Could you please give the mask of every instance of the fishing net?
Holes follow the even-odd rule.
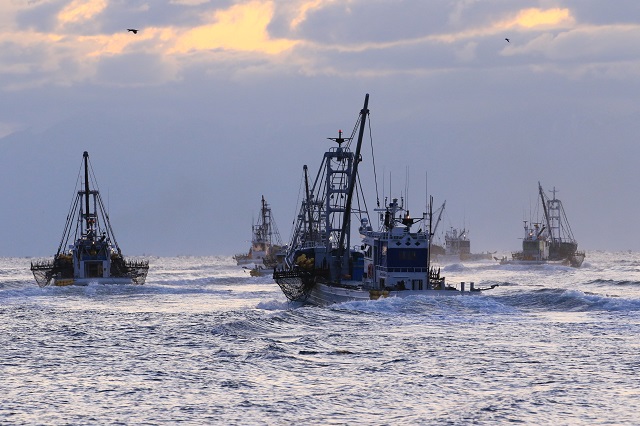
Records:
[[[115,254],[111,258],[111,262],[110,277],[116,277],[131,278],[134,284],[140,285],[144,284],[147,276],[149,266],[146,260],[127,261],[119,255]]]
[[[73,266],[71,256],[65,255],[60,255],[52,261],[49,260],[37,261],[31,263],[31,270],[37,283],[41,288],[51,284],[51,280],[54,278],[73,278]]]
[[[44,287],[49,285],[54,273],[53,274],[54,267],[53,262],[49,261],[42,261],[38,262],[31,262],[31,270],[37,283],[40,287]]]
[[[128,272],[128,276],[130,276],[133,282],[138,285],[144,285],[149,268],[148,261],[127,261],[126,265]]]
[[[275,270],[273,276],[274,279],[285,295],[289,300],[302,302],[305,301],[311,290],[315,284],[315,275],[311,271],[293,270],[285,270],[279,271]]]

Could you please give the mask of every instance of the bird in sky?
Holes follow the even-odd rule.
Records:
[[[510,43],[510,39],[509,38],[505,38],[505,40],[509,43]]]
[[[139,29],[127,29],[128,32],[134,32],[132,33],[137,34],[138,30]]]

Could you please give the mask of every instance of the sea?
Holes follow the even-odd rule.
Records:
[[[83,287],[38,288],[29,270],[31,258],[0,258],[0,424],[17,425],[458,425],[530,424],[537,425],[640,425],[640,252],[592,252],[579,269],[554,265],[531,266],[499,265],[495,260],[440,265],[449,283],[474,282],[476,287],[498,287],[474,296],[420,296],[342,303],[324,309],[288,302],[270,276],[252,277],[230,257],[151,257],[147,282],[141,286],[90,285]]]

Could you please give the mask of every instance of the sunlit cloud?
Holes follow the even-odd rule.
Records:
[[[105,55],[115,55],[124,53],[128,50],[135,50],[161,53],[168,48],[176,37],[176,31],[171,28],[160,28],[148,27],[141,31],[135,35],[123,32],[118,34],[87,36],[78,37],[77,41],[87,49],[86,55],[90,57],[99,57]]]
[[[371,50],[391,49],[398,47],[432,43],[439,44],[445,43],[449,44],[459,42],[465,42],[504,33],[507,30],[548,30],[554,28],[567,28],[575,26],[575,20],[568,9],[526,9],[521,11],[509,18],[482,26],[449,33],[429,34],[420,37],[406,38],[400,38],[396,40],[377,42],[347,43],[333,44],[324,44],[313,42],[305,42],[320,50],[334,50],[344,52],[360,52]],[[472,51],[472,47],[468,46],[468,54]],[[463,55],[468,59],[468,55]]]
[[[461,16],[455,19],[456,24],[438,33],[412,31],[409,38],[404,31],[392,31],[384,42],[377,38],[356,42],[346,38],[332,38],[335,42],[314,41],[303,36],[273,36],[270,31],[275,23],[280,35],[309,23],[304,33],[318,25],[325,25],[331,30],[337,0],[293,0],[284,4],[277,0],[252,0],[223,5],[224,9],[212,9],[214,1],[204,8],[205,0],[172,0],[168,2],[189,11],[175,24],[160,23],[156,26],[144,26],[136,36],[121,29],[113,33],[98,33],[78,34],[78,24],[86,21],[100,29],[101,19],[107,19],[108,0],[67,0],[68,5],[53,16],[59,24],[52,32],[40,32],[29,27],[16,29],[18,7],[0,6],[5,18],[11,16],[12,26],[0,26],[0,76],[4,76],[2,87],[6,88],[15,78],[22,86],[32,79],[40,84],[69,84],[74,81],[91,81],[97,70],[102,70],[99,82],[108,82],[108,72],[134,58],[136,54],[159,59],[155,66],[166,65],[170,72],[157,74],[174,79],[187,69],[206,63],[222,64],[236,76],[248,70],[248,63],[252,63],[251,72],[271,72],[286,69],[298,72],[349,75],[360,73],[400,74],[408,72],[426,72],[475,63],[486,56],[487,43],[500,42],[506,35],[519,41],[508,45],[502,41],[500,55],[513,57],[520,55],[528,63],[542,56],[555,58],[596,56],[610,57],[618,25],[602,28],[579,25],[571,9],[565,8],[529,8],[491,16],[494,20],[462,26]],[[355,53],[348,67],[332,70],[336,55]],[[441,56],[438,64],[415,60],[415,52],[431,52]],[[142,15],[151,3],[142,3],[130,7]],[[626,56],[613,47],[616,54],[615,61]],[[578,31],[585,31],[580,37],[569,37]],[[125,84],[126,77],[119,76],[118,84]],[[101,67],[101,61],[109,61],[109,67]],[[122,62],[117,61],[119,56],[129,58]],[[632,25],[634,34],[640,28]],[[598,33],[597,37],[591,38],[590,33]],[[405,62],[400,58],[414,58]],[[33,53],[24,56],[21,51]],[[22,10],[32,7],[21,5]]]
[[[107,82],[108,76],[106,71],[115,67],[103,68],[100,64],[103,60],[117,65],[116,57],[142,54],[149,58],[156,56],[162,60],[154,66],[165,65],[171,71],[165,74],[157,67],[158,74],[174,79],[178,73],[193,64],[211,60],[222,62],[238,60],[234,53],[262,53],[272,57],[290,49],[297,44],[296,40],[271,38],[267,29],[274,15],[274,1],[256,0],[199,16],[196,26],[172,26],[144,27],[135,35],[124,31],[86,35],[77,34],[72,27],[65,25],[93,19],[98,24],[107,5],[105,0],[92,0],[88,2],[73,1],[55,16],[60,24],[52,32],[42,32],[30,28],[17,30],[0,29],[0,76],[4,76],[1,84],[4,89],[17,90],[49,84],[69,84],[75,81],[92,81],[97,69],[103,70],[99,82]],[[206,54],[215,50],[226,53],[213,56]],[[189,54],[188,58],[177,59],[185,54]],[[120,77],[117,84],[123,84],[124,80]],[[198,1],[188,0],[191,5]]]
[[[563,8],[556,8],[544,10],[533,8],[520,11],[513,21],[507,21],[504,23],[506,28],[516,27],[520,27],[528,29],[539,28],[548,28],[569,27],[575,25],[575,20],[571,15],[569,9]]]
[[[225,49],[241,51],[255,51],[270,54],[278,54],[294,46],[298,41],[283,39],[271,39],[266,28],[271,21],[274,11],[274,6],[272,2],[253,1],[248,3],[235,5],[226,10],[215,12],[212,18],[214,23],[197,27],[180,34],[173,48],[169,49],[168,53],[184,53],[196,51],[219,49]]]
[[[535,8],[530,8],[519,11],[515,16],[481,27],[466,30],[455,33],[434,35],[429,38],[446,42],[453,42],[466,39],[502,34],[507,30],[546,30],[554,28],[569,28],[576,25],[576,23],[569,9],[564,9],[556,8],[543,10]]]
[[[102,12],[107,6],[107,0],[75,0],[58,13],[58,20],[63,24],[76,22],[93,18]]]
[[[640,55],[640,46],[627,43],[627,40],[633,40],[640,37],[640,25],[625,25],[585,26],[554,34],[547,32],[541,34],[521,45],[511,47],[503,53],[507,55],[530,54],[543,55],[555,61],[562,61],[593,58],[594,60],[598,59],[603,62],[616,61],[625,59],[635,61]]]
[[[298,12],[296,17],[291,20],[290,27],[293,29],[297,28],[300,24],[306,20],[308,15],[310,12],[321,8],[325,6],[330,4],[335,3],[336,0],[310,0],[306,1],[298,7]]]

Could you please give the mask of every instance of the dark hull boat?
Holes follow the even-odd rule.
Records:
[[[106,211],[98,190],[89,188],[89,154],[85,151],[83,155],[84,183],[78,191],[68,217],[60,244],[53,260],[31,262],[31,270],[37,283],[41,287],[49,286],[86,285],[90,283],[115,284],[144,284],[148,270],[148,262],[143,260],[135,261],[125,260],[117,243]]]
[[[447,284],[439,271],[430,267],[429,260],[431,233],[428,219],[432,216],[425,213],[420,219],[413,219],[398,200],[394,199],[383,208],[376,209],[380,222],[379,230],[372,229],[362,193],[356,191],[363,136],[368,112],[368,94],[351,137],[343,138],[341,130],[337,138],[328,138],[338,144],[326,152],[314,182],[310,184],[306,166],[304,166],[304,195],[285,259],[285,267],[274,270],[273,277],[289,300],[321,306],[356,300],[368,300],[394,296],[471,294],[480,291],[471,284],[465,289],[464,282],[459,289]],[[352,214],[360,217],[359,231],[362,241],[355,248],[350,245]],[[357,132],[355,151],[350,148]]]
[[[505,258],[501,260],[501,264],[558,264],[575,267],[580,267],[585,259],[585,253],[578,250],[578,244],[574,237],[561,201],[556,198],[556,189],[551,190],[553,197],[549,198],[544,192],[539,181],[539,195],[544,217],[544,221],[531,224],[524,223],[523,251],[514,252],[511,259]]]

